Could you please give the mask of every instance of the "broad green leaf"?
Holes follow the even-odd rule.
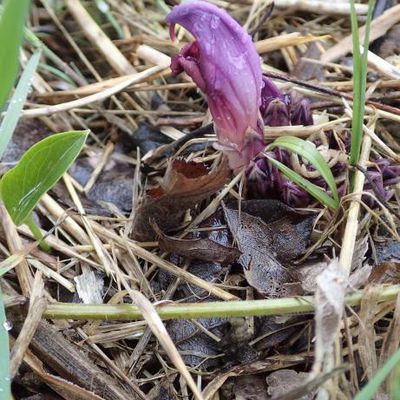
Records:
[[[0,111],[7,99],[12,88],[17,74],[19,65],[18,60],[19,50],[23,37],[25,20],[30,6],[30,0],[3,0],[3,11],[0,20],[0,75],[1,79],[0,90]]]
[[[311,195],[323,204],[333,209],[337,209],[339,204],[338,200],[335,200],[329,196],[320,188],[314,184],[310,182],[300,175],[282,163],[278,161],[271,157],[267,156],[270,161],[289,179],[301,187],[305,190]]]
[[[394,353],[391,357],[368,383],[355,397],[354,400],[368,400],[373,399],[375,394],[378,390],[381,385],[394,368],[400,364],[400,349]]]
[[[88,131],[71,131],[53,135],[39,142],[30,148],[23,156],[17,165],[5,174],[0,182],[0,194],[5,205],[12,219],[16,225],[20,225],[30,218],[31,212],[38,202],[41,196],[54,186],[61,177],[68,169],[79,154],[87,138]]]
[[[0,286],[0,399],[9,399],[11,394],[10,390],[9,367],[9,339],[8,334],[7,323],[4,306],[2,292]]]
[[[0,129],[0,158],[1,158],[13,134],[23,109],[23,107],[30,89],[33,75],[37,68],[40,57],[40,53],[38,52],[33,55],[27,64],[23,72],[6,111],[4,118],[1,122]]]
[[[307,160],[313,165],[327,183],[332,193],[334,199],[337,201],[339,200],[337,190],[337,186],[334,177],[330,168],[328,164],[313,144],[305,140],[296,137],[288,136],[284,136],[276,139],[273,143],[268,146],[268,149],[272,149],[276,147],[282,147],[286,149],[294,152],[305,158]]]

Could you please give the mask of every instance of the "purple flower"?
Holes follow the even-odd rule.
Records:
[[[285,101],[278,98],[275,98],[269,102],[268,106],[267,106],[263,115],[264,125],[274,127],[282,126],[286,126],[290,125],[290,116],[289,109]]]
[[[396,164],[389,160],[384,158],[380,158],[374,161],[376,165],[367,169],[366,174],[366,180],[364,189],[378,196],[380,201],[389,201],[393,196],[395,192],[391,189],[389,187],[400,182],[400,165]],[[375,205],[371,198],[366,197],[362,199],[369,205],[374,206]]]
[[[313,119],[310,107],[310,103],[309,100],[301,96],[296,92],[292,91],[289,96],[290,96],[290,116],[292,125],[301,125],[308,126],[313,125]]]
[[[227,156],[232,169],[237,169],[248,164],[264,147],[263,128],[259,110],[261,103],[262,76],[259,58],[251,38],[238,23],[223,10],[205,1],[193,1],[176,6],[167,17],[167,22],[171,24],[170,28],[171,38],[175,38],[174,25],[179,24],[189,31],[195,37],[195,41],[184,47],[179,54],[173,57],[171,64],[171,68],[174,74],[184,71],[191,77],[201,90],[207,94],[209,107],[214,120],[218,141],[217,148],[223,150]]]
[[[288,94],[283,94],[271,80],[264,76],[263,77],[263,85],[261,93],[261,102],[260,111],[265,125],[275,127],[279,126],[298,125],[305,125],[303,126],[313,125],[313,120],[309,100],[301,96],[297,92],[293,91]]]

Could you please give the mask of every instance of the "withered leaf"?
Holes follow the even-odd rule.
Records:
[[[315,334],[316,338],[315,353],[315,359],[313,369],[314,374],[319,373],[326,357],[332,350],[333,346],[342,317],[344,310],[344,302],[345,290],[347,286],[347,279],[337,259],[335,259],[329,265],[316,279],[317,287],[314,300],[315,304]]]
[[[245,276],[249,284],[257,290],[260,294],[270,297],[279,297],[299,294],[299,285],[297,285],[294,275],[277,260],[274,254],[276,247],[274,247],[274,233],[261,219],[252,216],[244,212],[239,213],[239,211],[230,209],[225,207],[224,210],[226,221],[238,247],[242,254],[237,261],[243,266]]]
[[[261,376],[252,375],[250,376],[240,376],[235,379],[234,392],[234,400],[268,400],[269,398],[266,391],[266,384],[264,380]]]
[[[163,179],[160,186],[148,190],[136,210],[133,225],[133,239],[141,241],[155,240],[155,233],[149,224],[149,220],[153,219],[163,232],[176,228],[181,224],[183,215],[187,209],[191,208],[217,191],[224,185],[229,175],[229,170],[225,160],[210,172],[205,163],[188,162],[181,159],[175,159],[170,161]]]
[[[266,225],[271,242],[271,246],[278,261],[285,265],[289,262],[297,258],[304,253],[309,243],[313,224],[315,217],[314,215],[298,213],[298,212],[279,201],[270,199],[258,199],[256,200],[250,200],[242,201],[240,207],[242,211],[254,217],[260,218]],[[229,204],[229,208],[237,210],[237,202]]]
[[[338,367],[327,373],[323,374],[319,374],[315,377],[311,378],[310,374],[289,369],[284,369],[276,371],[269,375],[266,380],[268,385],[268,393],[273,395],[272,400],[310,400],[315,398],[316,389],[324,384],[329,379],[333,376],[343,372],[347,369],[343,367]]]
[[[400,263],[392,262],[384,262],[374,267],[371,273],[368,278],[368,283],[373,284],[389,284],[394,285],[399,284],[400,280]]]
[[[188,258],[189,259],[195,259],[203,261],[216,262],[223,264],[229,264],[235,261],[241,254],[237,248],[233,247],[228,247],[218,243],[208,238],[190,239],[192,240],[175,238],[164,234],[159,228],[155,222],[152,222],[151,225],[156,233],[159,244],[161,250],[177,254]]]
[[[286,398],[286,394],[291,391],[295,388],[302,386],[307,378],[308,378],[308,374],[303,372],[298,373],[297,371],[290,369],[283,369],[272,372],[266,379],[268,387],[267,391],[269,395],[273,396],[274,400]],[[296,399],[303,400],[310,400],[314,397],[314,393],[309,393],[311,394],[297,396]]]

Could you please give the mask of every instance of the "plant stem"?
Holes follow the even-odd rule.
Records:
[[[9,365],[9,339],[7,327],[7,323],[1,288],[0,285],[0,394],[1,394],[0,398],[5,399],[9,399],[10,395]]]
[[[25,220],[25,224],[27,225],[35,239],[39,242],[39,245],[42,250],[46,252],[51,252],[51,246],[45,241],[42,233],[39,227],[38,227],[33,219],[32,214],[31,214],[29,218]]]
[[[217,302],[162,305],[157,307],[157,311],[161,319],[185,319],[198,318],[260,316],[267,316],[300,313],[310,313],[314,311],[313,296],[296,297],[275,299],[244,301],[225,301]],[[86,304],[80,304],[60,303],[58,304],[49,304],[44,314],[44,318],[53,319],[96,320],[143,320],[142,314],[136,306],[128,304],[115,305],[107,304],[96,305]],[[400,292],[400,285],[383,287],[379,296],[379,302],[394,301]],[[347,305],[354,306],[359,305],[364,295],[364,291],[360,290],[346,297],[345,301]]]

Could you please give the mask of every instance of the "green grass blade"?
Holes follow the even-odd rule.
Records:
[[[303,157],[311,163],[321,175],[328,185],[332,193],[334,199],[338,202],[339,200],[336,183],[334,177],[330,168],[328,164],[316,148],[312,143],[302,139],[296,137],[284,136],[276,139],[273,143],[269,145],[267,149],[272,149],[276,147],[281,147],[296,153]]]
[[[391,372],[400,362],[400,348],[392,356],[368,383],[355,397],[354,400],[371,400],[379,388],[386,378]]]
[[[124,34],[122,29],[119,23],[114,17],[110,10],[110,8],[108,4],[105,0],[95,0],[95,3],[100,12],[102,12],[113,27],[116,31],[120,40],[124,38]]]
[[[351,0],[350,4],[351,6],[351,24],[353,48],[353,110],[352,123],[351,146],[350,163],[353,165],[357,164],[359,156],[362,136],[362,123],[360,126],[360,117],[364,118],[359,114],[362,94],[360,90],[361,72],[361,62],[360,45],[358,27],[357,14],[355,9],[354,0]]]
[[[4,105],[14,84],[17,74],[19,65],[18,62],[19,49],[23,38],[25,21],[30,5],[30,0],[3,0],[3,11],[0,20],[0,75],[1,79],[0,92],[0,111]]]
[[[79,154],[87,138],[88,131],[71,131],[50,136],[37,143],[26,152],[16,166],[6,173],[0,181],[0,194],[6,208],[15,224],[19,225],[24,223],[30,218],[32,210],[40,199],[42,195],[52,188],[61,177],[68,169]]]
[[[30,89],[33,75],[37,68],[40,57],[40,53],[38,52],[33,55],[27,64],[12,97],[7,110],[0,126],[0,160],[12,136],[22,112],[25,101]]]
[[[397,364],[392,373],[391,378],[391,395],[392,400],[400,400],[400,363],[398,364]]]
[[[56,77],[68,83],[73,86],[76,86],[74,81],[64,72],[50,65],[42,63],[40,63],[39,66],[39,72],[40,70],[44,71],[49,72],[55,76]]]
[[[358,163],[363,135],[363,124],[365,109],[366,75],[367,77],[369,37],[373,8],[374,10],[375,0],[369,0],[369,6],[365,28],[364,47],[363,54],[361,54],[356,9],[355,11],[354,0],[351,0],[351,22],[353,45],[353,107],[352,128],[351,143],[350,164],[355,165]]]
[[[9,399],[11,395],[10,389],[9,368],[9,343],[8,330],[6,329],[7,323],[4,306],[2,292],[0,286],[0,399]]]
[[[301,187],[305,190],[312,196],[326,206],[330,208],[335,210],[338,208],[339,202],[328,195],[320,188],[314,184],[310,182],[297,173],[292,170],[288,167],[282,163],[276,160],[271,157],[267,156],[267,157],[271,162],[274,165],[289,179]]]
[[[28,29],[25,29],[25,39],[33,46],[38,50],[42,51],[45,57],[59,67],[63,71],[71,78],[74,79],[74,86],[76,87],[75,82],[81,85],[85,85],[86,83],[85,79],[81,76],[66,63],[44,43],[34,33]]]

